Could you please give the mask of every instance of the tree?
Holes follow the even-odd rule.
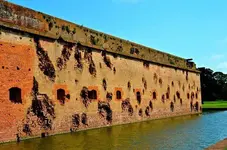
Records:
[[[198,68],[199,71],[201,71],[201,76],[200,74],[201,79],[201,83],[202,97],[202,102],[205,101],[214,101],[218,99],[226,99],[227,101],[227,74],[225,74],[221,72],[215,72],[212,70],[208,68],[202,67],[204,68]]]
[[[215,86],[215,81],[213,75],[213,70],[212,70],[208,68],[199,68],[199,69],[201,72],[200,76],[201,78],[201,84],[202,98],[202,102],[205,101],[212,101],[216,99],[216,95],[213,91],[213,88],[211,87]]]

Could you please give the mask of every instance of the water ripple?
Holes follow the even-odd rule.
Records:
[[[136,150],[140,149],[145,150],[201,150],[227,137],[227,111],[223,111],[219,112],[206,112],[202,115],[198,116],[191,116],[169,119],[145,122],[124,125],[98,129],[79,132],[71,134],[66,134],[48,137],[43,139],[40,138],[23,141],[19,144],[15,143],[4,144],[0,145],[0,150],[69,150],[73,150],[77,149],[90,150],[88,149],[97,150],[104,150],[108,149],[113,150]]]

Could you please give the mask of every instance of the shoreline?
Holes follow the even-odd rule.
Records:
[[[107,126],[98,127],[86,129],[82,129],[72,132],[73,133],[77,132],[81,132],[89,130],[93,130],[103,128],[107,128],[115,126],[117,126],[131,124],[144,122],[151,121],[155,121],[159,120],[172,119],[188,116],[188,117],[190,116],[201,115],[202,113],[203,112],[199,112],[195,113],[183,114],[182,115],[167,117],[163,117],[152,119],[145,120],[132,122],[118,124],[114,124]],[[25,141],[31,139],[42,138],[39,136],[31,136],[33,137],[29,137],[21,138],[19,143],[23,141]],[[50,134],[44,138],[46,138],[47,137],[59,135],[72,133],[67,131],[65,132],[61,132],[54,134]],[[8,141],[0,142],[0,145],[4,144],[15,143],[16,143],[16,140],[12,140]]]
[[[227,110],[227,108],[202,108],[202,111],[223,111]]]
[[[204,150],[219,150],[220,148],[220,150],[224,149],[222,150],[227,149],[227,138],[226,138],[222,140],[212,145],[211,145]]]

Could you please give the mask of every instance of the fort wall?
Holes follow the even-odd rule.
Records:
[[[38,12],[0,0],[0,104],[0,142],[15,140],[19,137],[23,138],[53,134],[107,126],[161,118],[168,117],[201,113],[201,99],[200,76],[199,71],[196,70],[196,65],[182,58],[165,53],[99,32]]]

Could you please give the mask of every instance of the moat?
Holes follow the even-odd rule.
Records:
[[[166,149],[183,150],[200,150],[205,148],[227,137],[227,119],[227,111],[205,112],[201,115],[197,116],[190,116],[161,120],[144,122],[110,127],[78,132],[53,136],[45,138],[39,138],[23,141],[19,144],[15,143],[11,143],[5,144],[0,145],[0,150],[42,150],[60,150],[89,149],[149,149],[162,150]]]

